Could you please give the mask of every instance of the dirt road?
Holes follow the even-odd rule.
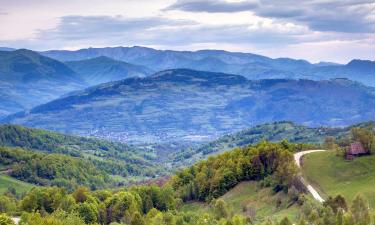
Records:
[[[326,150],[309,150],[307,151],[299,152],[294,154],[294,158],[296,163],[299,168],[301,167],[301,159],[304,155],[316,152],[321,152]],[[316,190],[309,184],[305,181],[303,177],[301,177],[302,180],[305,185],[306,183],[306,187],[307,189],[312,195],[316,200],[322,203],[324,202],[324,200]]]

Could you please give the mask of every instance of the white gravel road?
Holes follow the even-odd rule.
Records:
[[[309,150],[307,151],[299,152],[294,154],[294,158],[296,163],[298,167],[301,167],[301,159],[304,155],[316,152],[321,152],[326,150]],[[316,190],[302,178],[305,184],[307,184],[306,187],[308,190],[316,200],[322,203],[324,202],[324,200]]]
[[[20,218],[14,217],[12,217],[12,219],[15,224],[19,224]]]

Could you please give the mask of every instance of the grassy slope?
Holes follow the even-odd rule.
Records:
[[[299,212],[299,207],[295,205],[288,207],[289,203],[288,197],[281,193],[275,195],[269,188],[259,188],[257,182],[242,182],[222,197],[233,209],[235,214],[241,214],[244,206],[250,207],[256,210],[256,220],[261,221],[267,218],[271,217],[276,219],[280,219],[286,216],[295,221]],[[206,212],[210,213],[210,207],[206,204],[194,202],[186,204],[182,207],[182,210],[187,211],[202,212]],[[276,207],[276,203],[279,198],[282,202],[280,207]]]
[[[33,187],[35,187],[35,185],[30,184],[13,178],[6,175],[1,174],[0,177],[0,194],[2,194],[6,191],[7,191],[9,187],[13,187],[16,189],[17,193],[23,193],[28,191]]]
[[[315,153],[305,156],[303,163],[303,171],[304,175],[308,180],[310,182],[322,192],[325,197],[328,195],[334,196],[338,194],[345,196],[348,200],[352,200],[357,194],[362,194],[367,198],[371,206],[375,207],[375,155],[357,158],[353,161],[348,162],[341,157],[336,156],[334,152],[323,152],[321,153]]]

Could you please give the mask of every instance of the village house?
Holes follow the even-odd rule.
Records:
[[[356,157],[363,155],[365,155],[369,153],[369,151],[364,148],[362,144],[363,143],[357,142],[353,142],[355,143],[351,143],[347,150],[346,155],[346,159],[349,160],[353,160],[355,156]]]

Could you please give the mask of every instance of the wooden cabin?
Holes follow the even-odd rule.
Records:
[[[347,150],[346,155],[346,159],[351,160],[355,159],[353,158],[359,156],[368,154],[369,152],[370,151],[366,150],[362,144],[363,143],[357,142],[353,142],[355,143],[351,143]]]

